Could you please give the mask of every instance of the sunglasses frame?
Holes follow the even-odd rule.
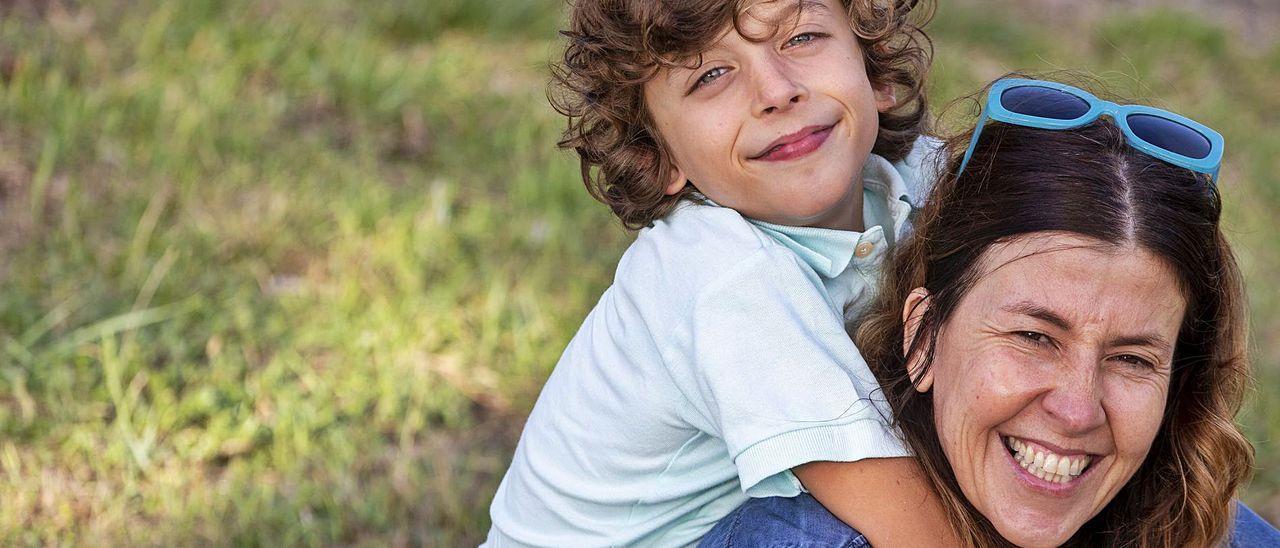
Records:
[[[1100,99],[1088,92],[1076,87],[1055,82],[1017,78],[1006,78],[997,81],[990,87],[985,105],[959,170],[963,171],[975,149],[987,119],[1028,127],[1053,130],[1063,130],[1081,127],[1094,121],[1103,115],[1109,116],[1122,130],[1130,146],[1144,153],[1174,165],[1209,175],[1216,184],[1223,154],[1224,139],[1218,132],[1193,120],[1166,110],[1140,105],[1123,105]],[[1086,102],[1090,109],[1078,118],[1064,120],[1020,114],[1006,109],[1002,103],[1002,95],[1008,89],[1023,86],[1039,87],[1065,92]],[[1176,153],[1150,143],[1137,136],[1129,126],[1128,117],[1135,114],[1144,114],[1178,123],[1197,132],[1210,142],[1210,151],[1205,158],[1194,158]]]

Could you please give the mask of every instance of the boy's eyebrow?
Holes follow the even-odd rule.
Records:
[[[703,58],[705,54],[705,53],[691,57],[688,62],[675,64],[668,67],[665,78],[666,82],[670,84],[680,84],[679,80],[687,78],[687,72],[696,70],[704,64]],[[707,52],[714,51],[714,47],[707,50]]]
[[[802,14],[809,10],[814,10],[813,13],[823,15],[830,14],[831,10],[827,6],[827,5],[819,0],[802,0],[799,4],[798,8]]]
[[[816,16],[829,15],[831,11],[826,4],[819,0],[799,0],[798,2],[790,3],[786,6],[775,9],[770,14],[758,17],[750,13],[750,10],[740,13],[739,16],[746,16],[765,24],[776,25],[778,29],[788,24],[799,24],[805,15]]]
[[[807,14],[818,15],[830,15],[831,11],[826,4],[819,0],[802,0],[784,9],[787,10],[777,14],[780,16],[779,21],[786,18],[792,18],[799,23],[799,19]]]

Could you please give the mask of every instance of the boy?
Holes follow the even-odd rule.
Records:
[[[571,120],[561,145],[579,152],[586,186],[630,228],[643,228],[620,262],[615,279],[567,348],[540,395],[491,509],[493,546],[679,545],[693,543],[749,496],[793,496],[806,491],[876,544],[936,544],[952,540],[945,517],[891,426],[875,380],[843,328],[873,294],[880,264],[922,196],[921,158],[933,143],[918,138],[925,109],[921,89],[928,56],[919,45],[919,29],[906,21],[915,1],[841,0],[734,1],[730,0],[580,0],[572,7],[570,41],[555,77],[566,93],[552,101]]]

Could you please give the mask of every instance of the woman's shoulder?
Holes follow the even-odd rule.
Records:
[[[1280,547],[1280,532],[1243,503],[1237,502],[1237,509],[1232,530],[1229,546],[1233,548],[1260,547]]]

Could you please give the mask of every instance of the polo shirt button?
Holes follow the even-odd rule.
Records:
[[[859,258],[865,258],[873,252],[874,248],[874,244],[868,242],[864,242],[857,245],[855,249],[855,256]]]

